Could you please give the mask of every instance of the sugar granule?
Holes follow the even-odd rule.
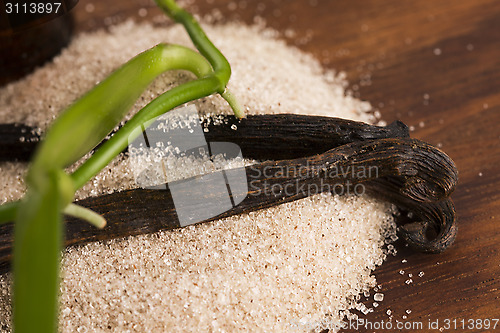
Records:
[[[338,328],[343,318],[358,318],[346,310],[358,307],[356,297],[377,284],[371,273],[395,249],[384,250],[385,242],[396,234],[390,205],[368,197],[343,197],[321,194],[264,210],[176,230],[72,247],[64,251],[61,290],[60,330],[64,332],[85,331],[165,331],[174,332],[197,331],[280,331]],[[276,39],[276,34],[262,34],[262,27],[245,27],[239,23],[221,26],[205,26],[207,33],[230,61],[234,73],[229,86],[250,113],[297,113],[333,116],[371,122],[377,120],[367,113],[371,106],[344,93],[347,84],[343,75],[324,71],[316,60]],[[132,56],[160,42],[191,44],[180,26],[162,27],[127,22],[104,31],[80,35],[52,62],[25,78],[0,89],[0,122],[19,122],[45,129],[61,110]],[[81,198],[135,187],[125,156],[120,155],[76,195]],[[22,163],[0,163],[0,182],[3,187],[0,198],[1,203],[21,198],[25,190],[21,179],[27,167]],[[168,88],[193,78],[185,72],[172,72],[163,75],[153,83],[137,102],[128,117]],[[10,274],[0,276],[0,330],[10,331]],[[194,103],[203,114],[230,113],[230,109],[220,97],[210,96]]]
[[[384,294],[380,293],[376,293],[375,295],[374,293],[374,300],[378,302],[379,302],[383,301],[384,297]]]

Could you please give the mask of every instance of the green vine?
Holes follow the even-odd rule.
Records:
[[[229,64],[223,55],[210,41],[194,18],[172,0],[156,0],[157,4],[171,17],[185,27],[199,53],[185,47],[174,45],[160,44],[136,56],[116,71],[63,112],[55,121],[36,151],[26,177],[27,193],[22,200],[0,206],[0,223],[14,222],[13,285],[13,324],[16,332],[57,332],[60,259],[63,236],[63,214],[71,215],[85,220],[97,227],[104,228],[105,220],[96,213],[72,203],[75,192],[91,179],[126,147],[130,139],[140,134],[136,129],[164,113],[184,103],[216,93],[220,94],[229,104],[238,118],[244,116],[235,98],[226,88],[231,72]],[[71,175],[64,172],[64,168],[76,162],[93,149],[119,124],[133,104],[150,83],[163,72],[176,69],[188,70],[196,75],[196,79],[169,90],[148,104],[136,114]]]

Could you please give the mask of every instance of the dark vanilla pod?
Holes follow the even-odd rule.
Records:
[[[245,199],[235,207],[204,222],[270,207],[318,193],[343,188],[355,193],[355,185],[362,184],[371,195],[393,203],[404,212],[411,212],[412,219],[405,218],[404,214],[396,218],[399,235],[411,246],[418,251],[432,253],[442,252],[453,243],[457,230],[454,207],[449,197],[457,183],[458,173],[454,162],[442,151],[424,142],[409,138],[407,126],[398,121],[384,127],[373,126],[363,123],[334,118],[296,115],[259,115],[237,120],[229,116],[222,119],[217,125],[204,118],[202,125],[209,130],[205,133],[206,141],[232,142],[239,145],[245,157],[263,161],[245,168],[249,190]],[[180,227],[168,183],[163,190],[135,189],[79,200],[78,204],[91,209],[103,216],[108,224],[102,231],[86,223],[69,217],[66,224],[66,245],[70,245],[166,230]],[[0,225],[0,271],[7,271],[11,255],[13,224]],[[20,148],[27,143],[14,139],[17,131],[26,133],[26,127],[11,127],[9,143],[15,142]],[[337,172],[355,168],[377,171],[360,177],[356,172]],[[220,193],[215,187],[206,194],[213,198],[225,196],[228,192]],[[276,188],[296,189],[294,191],[272,191]],[[318,188],[316,192],[300,190],[304,188]],[[239,169],[224,170],[227,176]],[[300,170],[283,174],[282,170]],[[204,207],[191,207],[197,210]]]
[[[206,130],[204,134],[207,142],[217,141],[224,142],[231,142],[239,145],[245,158],[260,159],[289,159],[321,153],[329,149],[352,142],[386,138],[400,138],[409,137],[408,127],[400,121],[396,121],[387,126],[375,126],[364,123],[338,118],[288,114],[279,114],[277,115],[251,115],[240,120],[232,116],[218,116],[216,123],[208,118],[201,119],[201,124]],[[37,143],[41,137],[35,128],[20,124],[0,124],[0,161],[29,161]]]

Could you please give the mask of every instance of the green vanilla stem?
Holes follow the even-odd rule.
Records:
[[[157,0],[158,5],[177,21],[183,24],[200,53],[178,45],[160,44],[138,55],[117,70],[64,111],[55,121],[36,151],[26,178],[27,194],[21,201],[5,204],[0,207],[0,223],[15,220],[14,235],[13,272],[14,276],[13,299],[13,325],[16,332],[57,332],[60,252],[62,247],[63,213],[84,219],[100,228],[105,227],[105,220],[96,213],[71,203],[74,193],[101,170],[126,147],[128,143],[141,133],[140,129],[162,114],[187,102],[216,93],[226,99],[237,117],[244,117],[243,113],[235,98],[226,88],[231,72],[229,64],[223,55],[210,41],[194,18],[171,0]],[[176,87],[158,97],[141,110],[70,176],[62,170],[87,154],[116,127],[149,84],[161,73],[174,69],[186,70],[195,74],[197,79]]]
[[[73,199],[76,188],[71,178],[62,169],[78,160],[99,143],[122,119],[136,100],[153,79],[166,70],[177,69],[187,69],[198,75],[210,74],[212,69],[209,63],[199,54],[187,48],[173,45],[160,44],[138,55],[116,71],[67,109],[52,125],[36,153],[25,180],[29,190],[17,209],[12,204],[4,209],[4,217],[11,217],[17,211],[15,218],[13,268],[14,278],[13,313],[15,332],[53,332],[57,331],[59,257],[62,244],[62,211]],[[94,216],[69,205],[69,213],[82,217],[92,223],[103,224]]]
[[[63,178],[68,177],[63,171],[53,171],[47,173],[48,180],[43,192],[30,189],[20,204],[14,226],[13,267],[13,324],[15,332],[19,333],[30,332],[56,332],[59,309],[58,299],[59,287],[60,257],[63,235],[62,228],[63,224],[61,212],[68,202],[66,196],[68,180]]]

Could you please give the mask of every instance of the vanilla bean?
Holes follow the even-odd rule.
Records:
[[[202,119],[202,126],[207,128],[208,132],[204,133],[207,142],[215,141],[230,142],[238,144],[242,151],[244,157],[263,160],[277,160],[290,159],[319,154],[336,147],[353,142],[364,141],[387,138],[409,138],[409,132],[408,127],[400,121],[395,121],[387,126],[375,126],[360,122],[337,118],[317,116],[310,116],[290,114],[279,114],[277,115],[251,115],[246,118],[239,120],[231,116],[225,116],[216,124],[208,119]]]
[[[363,141],[384,138],[400,138],[409,137],[408,127],[400,121],[396,121],[389,125],[384,127],[375,126],[364,123],[337,118],[287,114],[278,115],[251,115],[239,121],[233,116],[218,116],[216,124],[212,118],[205,118],[201,120],[202,126],[209,131],[204,134],[207,142],[218,141],[235,143],[239,145],[244,157],[255,159],[290,159],[320,153],[332,148],[355,141]],[[0,161],[28,161],[32,154],[40,137],[34,128],[19,124],[0,124]]]
[[[0,124],[0,161],[28,161],[31,157],[36,146],[40,139],[34,128],[20,124]]]
[[[365,182],[374,193],[412,210],[418,212],[420,207],[424,207],[420,216],[428,220],[426,225],[421,225],[422,230],[404,229],[406,238],[412,246],[426,252],[438,252],[447,245],[446,240],[455,229],[446,229],[450,224],[446,216],[451,215],[454,223],[454,211],[433,202],[446,199],[456,186],[457,173],[453,163],[444,153],[421,141],[406,139],[384,139],[353,142],[317,155],[288,160],[262,162],[245,168],[249,190],[245,199],[235,207],[206,221],[265,208],[325,191],[335,192],[336,186],[348,188]],[[167,184],[164,190],[135,189],[82,200],[77,204],[90,208],[103,215],[108,221],[108,226],[102,230],[98,230],[85,223],[73,220],[67,222],[66,244],[70,245],[171,229],[180,227],[172,197]],[[0,267],[6,267],[10,257],[12,242],[11,225],[0,226]],[[428,226],[432,226],[439,232],[438,239],[434,245],[422,236]],[[217,186],[212,186],[213,190],[206,192],[206,196],[211,198],[215,201],[228,195],[227,191],[220,192]],[[374,168],[374,173],[366,173],[362,176],[356,172],[346,172],[346,170]],[[186,202],[184,209],[197,211],[208,208]],[[242,171],[237,169],[224,170],[225,178]],[[445,215],[445,222],[439,222],[441,215]],[[178,182],[190,182],[190,178]]]

